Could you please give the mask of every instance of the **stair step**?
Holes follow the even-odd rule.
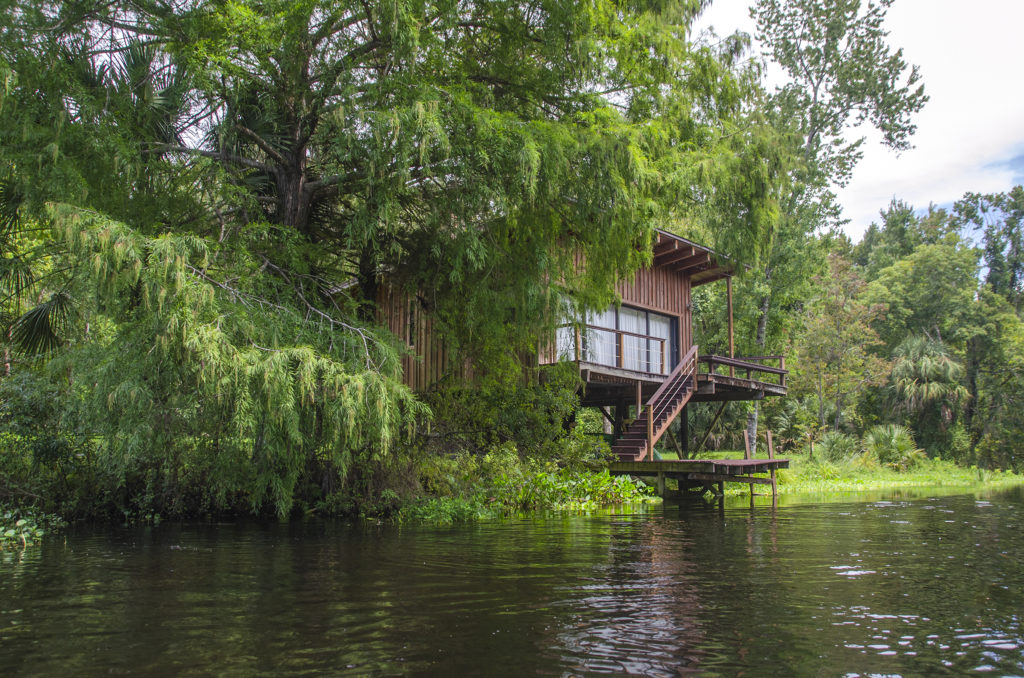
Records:
[[[621,452],[617,452],[617,455],[621,461],[640,461],[644,459],[646,455],[644,450],[637,450],[639,451]]]

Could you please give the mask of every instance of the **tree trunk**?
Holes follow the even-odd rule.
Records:
[[[836,404],[835,402],[836,409],[833,430],[838,432],[841,419],[842,399],[842,393],[839,385],[837,385],[836,398]]]
[[[977,340],[973,339],[967,342],[966,369],[966,375],[968,395],[964,409],[964,420],[969,439],[969,464],[976,464],[976,447],[980,437],[980,431],[976,432],[974,428],[974,422],[978,392],[977,378],[980,367],[979,362]]]
[[[360,255],[357,279],[362,295],[362,304],[360,304],[360,315],[363,320],[371,321],[375,320],[378,289],[379,283],[376,262],[372,245],[367,245]]]
[[[754,400],[754,407],[752,412],[748,414],[747,421],[746,434],[751,442],[751,454],[756,455],[759,408],[759,402]]]
[[[312,236],[309,228],[311,200],[312,196],[305,189],[305,179],[303,163],[299,162],[289,167],[280,167],[277,174],[276,188],[278,193],[277,200],[277,220],[280,224],[295,229],[308,238]]]
[[[765,270],[765,280],[769,285],[769,291],[761,301],[759,311],[759,315],[755,339],[759,348],[764,349],[766,342],[766,334],[768,318],[771,302],[770,282],[772,271],[770,267]]]
[[[825,427],[824,404],[823,370],[819,367],[818,372],[817,395],[819,415],[819,426],[823,431]]]
[[[761,300],[755,338],[756,343],[762,356],[765,352],[767,324],[771,303],[770,281],[773,269],[769,265],[765,270],[765,280],[770,289]],[[758,429],[759,409],[759,401],[754,401],[754,407],[752,412],[748,414],[747,423],[747,434],[752,443],[752,454],[756,449],[756,445]]]

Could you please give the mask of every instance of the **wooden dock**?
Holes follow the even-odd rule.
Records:
[[[719,495],[724,493],[724,482],[749,484],[752,491],[755,484],[771,485],[773,496],[777,494],[775,471],[789,467],[789,459],[691,459],[687,460],[623,461],[610,463],[609,470],[613,475],[630,475],[644,477],[656,477],[659,496],[666,496],[665,479],[670,478],[678,480],[680,491],[693,489],[706,490]],[[769,477],[759,477],[753,474],[768,474]]]

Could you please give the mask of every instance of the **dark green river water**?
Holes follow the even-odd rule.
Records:
[[[352,527],[340,523],[167,525],[146,529],[73,529],[24,552],[0,551],[0,675],[48,676],[121,675],[165,676],[392,675],[484,676],[629,674],[650,676],[725,675],[1024,675],[1024,491],[997,494],[770,505],[665,504],[642,514],[535,518],[453,527]]]

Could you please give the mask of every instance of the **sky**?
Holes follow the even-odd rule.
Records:
[[[1024,181],[1024,79],[1021,75],[1020,29],[1024,24],[1024,0],[897,0],[889,10],[885,26],[891,46],[903,48],[905,61],[919,66],[929,101],[915,119],[918,129],[911,141],[915,148],[897,155],[879,144],[869,129],[854,130],[855,137],[868,136],[863,160],[857,165],[850,183],[836,192],[848,223],[844,229],[855,241],[893,198],[904,200],[920,210],[932,203],[948,207],[967,192],[1003,192]],[[740,29],[753,34],[753,22],[748,15],[749,0],[716,0],[698,23],[700,27],[712,26],[720,36]]]

